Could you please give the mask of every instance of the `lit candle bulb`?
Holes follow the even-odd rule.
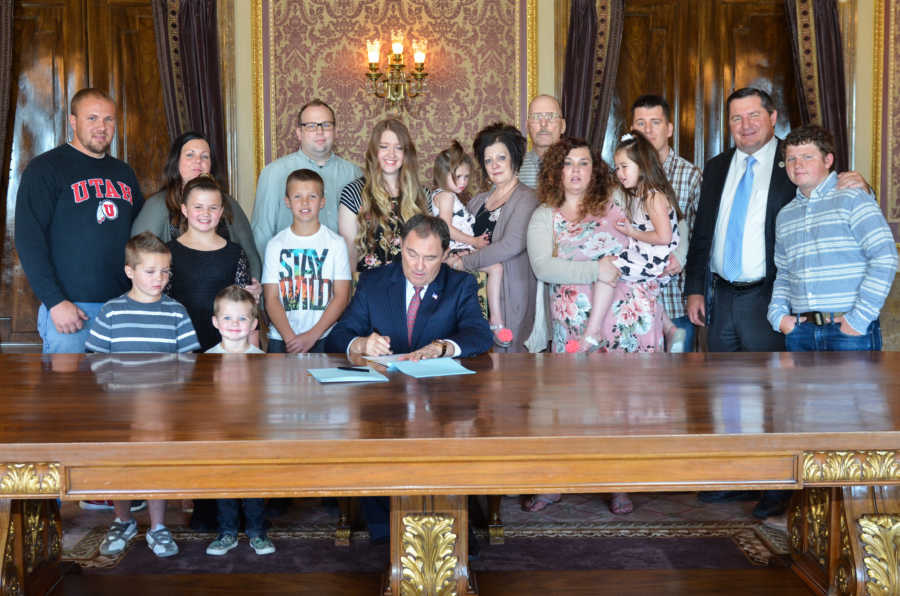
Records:
[[[398,31],[393,31],[392,34],[392,44],[391,42],[392,53],[396,55],[401,55],[403,52],[403,37],[402,32]]]
[[[380,57],[380,40],[368,40],[366,43],[367,48],[368,62],[371,64],[378,64]]]
[[[423,65],[425,61],[426,51],[426,42],[423,40],[418,40],[413,42],[413,46],[414,60],[415,64],[419,65]]]

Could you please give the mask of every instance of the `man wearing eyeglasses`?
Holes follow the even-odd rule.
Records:
[[[259,177],[251,224],[255,242],[261,254],[265,254],[266,245],[273,236],[292,224],[292,216],[283,199],[285,194],[285,181],[290,173],[299,169],[309,169],[319,174],[324,180],[326,205],[319,213],[320,223],[337,233],[337,215],[340,192],[347,183],[361,176],[361,170],[354,164],[333,153],[336,123],[333,109],[320,99],[312,99],[300,109],[295,132],[300,144],[299,150],[273,161],[264,168]]]
[[[537,180],[542,158],[548,148],[558,141],[565,130],[566,123],[561,113],[561,107],[556,98],[548,95],[538,95],[530,102],[527,119],[527,128],[529,137],[532,143],[532,150],[525,155],[519,171],[519,181],[533,188],[537,189]]]

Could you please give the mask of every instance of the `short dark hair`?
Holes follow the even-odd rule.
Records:
[[[729,95],[726,102],[726,112],[730,111],[730,103],[735,100],[753,96],[759,97],[764,108],[771,115],[775,110],[775,104],[770,95],[766,91],[751,87],[744,87],[736,90]]]
[[[98,88],[88,87],[90,88],[84,88],[75,93],[70,102],[70,113],[77,116],[77,109],[79,104],[84,100],[89,98],[102,99],[106,100],[115,105],[115,103],[111,97],[104,91]]]
[[[217,317],[220,309],[221,302],[226,301],[241,303],[248,303],[251,307],[251,313],[256,319],[256,301],[250,292],[238,285],[233,284],[224,288],[217,293],[214,299],[213,312]]]
[[[319,174],[312,170],[304,168],[302,169],[295,170],[288,175],[285,184],[285,196],[289,196],[289,185],[293,182],[315,182],[319,184],[320,188],[320,194],[324,195],[324,182],[322,178]]]
[[[421,213],[417,213],[404,223],[401,230],[401,239],[405,240],[408,235],[414,231],[421,238],[426,238],[433,234],[438,236],[441,241],[442,250],[445,251],[449,248],[450,242],[450,235],[448,226],[445,221],[435,216],[428,215]]]
[[[149,253],[152,254],[163,254],[170,255],[171,253],[166,244],[150,231],[146,231],[132,237],[125,245],[125,264],[130,267],[135,267],[140,261],[141,255]]]
[[[329,110],[331,114],[331,119],[336,125],[336,120],[334,110],[325,102],[317,98],[314,98],[302,106],[298,112],[297,121],[297,128],[301,125],[302,114],[307,108],[312,107],[323,107]]]
[[[484,128],[478,132],[473,144],[474,152],[482,171],[486,179],[488,175],[484,162],[484,153],[487,147],[498,142],[502,143],[507,149],[509,153],[513,172],[517,173],[521,166],[526,150],[526,139],[516,127],[502,122],[496,122]]]
[[[788,146],[796,146],[809,143],[815,144],[825,157],[829,154],[836,155],[835,142],[832,134],[826,129],[820,126],[812,124],[808,124],[794,129],[788,134],[783,142],[783,154],[786,154],[786,150]],[[834,171],[834,161],[828,171]]]
[[[634,120],[634,113],[637,108],[651,108],[658,107],[662,108],[663,113],[667,121],[671,123],[671,109],[669,104],[662,96],[654,94],[644,94],[637,98],[632,105],[631,109],[632,121]]]

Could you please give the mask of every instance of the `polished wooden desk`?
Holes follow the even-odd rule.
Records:
[[[0,593],[14,585],[39,594],[41,569],[51,568],[59,555],[59,524],[54,499],[387,495],[393,496],[390,594],[433,593],[445,582],[461,594],[476,592],[467,568],[467,515],[464,494],[801,488],[788,515],[796,570],[817,590],[862,594],[871,586],[900,591],[900,491],[900,353],[784,354],[488,355],[464,362],[479,374],[418,380],[392,371],[389,383],[319,385],[306,369],[339,364],[344,359],[326,356],[0,355],[0,563]]]

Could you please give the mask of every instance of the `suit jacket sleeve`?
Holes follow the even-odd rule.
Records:
[[[684,295],[705,294],[706,278],[709,265],[722,187],[732,152],[727,152],[710,160],[705,168],[701,186],[699,205],[691,236],[685,271],[685,282]],[[726,167],[724,175],[720,169]]]
[[[487,321],[482,314],[477,297],[477,286],[474,275],[464,274],[460,283],[456,309],[457,323],[455,332],[448,337],[440,338],[454,341],[461,349],[460,357],[469,357],[487,352],[493,344],[493,337]]]
[[[369,276],[367,271],[361,276],[355,292],[349,305],[326,338],[325,350],[329,353],[345,353],[350,343],[354,338],[371,334],[373,330],[370,313],[369,284]],[[380,331],[389,334],[385,329]]]

